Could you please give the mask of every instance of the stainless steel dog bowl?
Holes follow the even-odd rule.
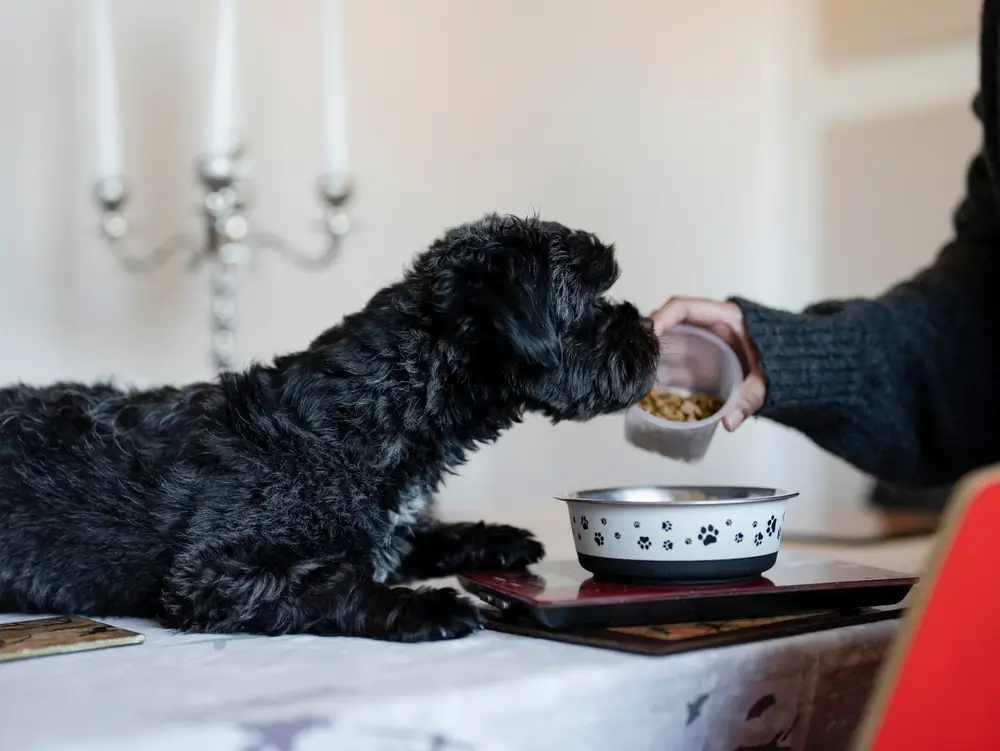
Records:
[[[567,504],[576,551],[581,565],[597,577],[625,580],[676,582],[699,582],[728,581],[759,576],[774,566],[779,548],[787,501],[799,494],[775,488],[706,486],[637,486],[576,491],[557,498]]]

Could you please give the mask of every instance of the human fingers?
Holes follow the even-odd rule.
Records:
[[[710,329],[720,325],[735,329],[742,327],[742,313],[739,307],[733,303],[703,298],[673,297],[651,315],[656,333],[660,335],[674,326],[685,323]]]
[[[757,413],[763,407],[766,395],[766,384],[763,374],[759,369],[755,369],[746,378],[740,388],[735,405],[723,418],[723,425],[728,431],[733,432],[739,428],[747,419]]]

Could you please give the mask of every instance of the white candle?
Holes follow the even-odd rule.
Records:
[[[114,42],[108,0],[94,0],[93,7],[94,40],[95,46],[95,98],[98,148],[97,159],[97,168],[100,177],[117,177],[122,175],[121,133]]]
[[[340,0],[324,0],[324,56],[325,122],[327,169],[330,174],[347,172],[349,168],[346,122],[346,85],[344,69],[343,27]]]
[[[209,105],[209,121],[204,149],[206,155],[228,155],[235,146],[235,132],[234,115],[236,59],[236,17],[235,0],[218,0],[217,9],[217,40],[216,55],[212,78],[211,98]]]

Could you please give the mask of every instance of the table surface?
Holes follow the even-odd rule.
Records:
[[[647,657],[487,632],[457,641],[416,645],[299,635],[279,637],[180,635],[145,621],[111,618],[101,620],[144,633],[145,644],[0,664],[0,749],[61,751],[182,749],[224,751],[398,750],[403,751],[486,751],[490,749],[665,749],[731,751],[739,746],[824,751],[823,739],[842,734],[835,723],[856,723],[875,670],[899,625],[893,620],[757,643],[658,657]],[[28,617],[3,614],[0,622]],[[783,745],[764,746],[778,736]]]

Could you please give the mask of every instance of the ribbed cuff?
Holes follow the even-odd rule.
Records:
[[[814,416],[821,411],[839,412],[865,399],[865,378],[871,375],[871,369],[864,366],[863,360],[873,353],[867,352],[866,329],[859,317],[846,309],[826,314],[817,312],[793,313],[768,308],[741,298],[731,298],[741,308],[748,334],[758,351],[767,382],[767,396],[761,415],[783,422],[787,419],[794,421],[804,413]]]

